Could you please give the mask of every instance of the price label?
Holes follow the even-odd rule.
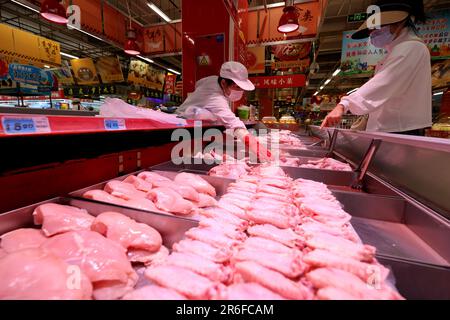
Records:
[[[105,129],[109,131],[122,130],[126,130],[126,124],[124,119],[105,119],[104,121]]]
[[[47,117],[3,117],[2,120],[3,129],[6,134],[14,135],[15,134],[28,134],[47,133],[51,132],[50,125]]]

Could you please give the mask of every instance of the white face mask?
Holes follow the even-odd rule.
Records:
[[[396,34],[392,34],[390,30],[390,26],[388,25],[389,26],[384,26],[380,29],[378,30],[374,30],[370,35],[370,40],[372,44],[373,45],[378,48],[386,48],[394,39]]]
[[[231,90],[230,89],[230,93],[227,97],[231,102],[235,102],[241,100],[243,96],[244,92],[243,91]]]

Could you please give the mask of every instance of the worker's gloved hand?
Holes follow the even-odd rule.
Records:
[[[246,147],[248,147],[250,151],[257,155],[259,161],[262,162],[269,162],[273,161],[273,157],[271,152],[260,143],[253,135],[249,134],[248,134],[243,138],[244,144],[245,142]]]

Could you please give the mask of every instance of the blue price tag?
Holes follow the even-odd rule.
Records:
[[[104,121],[105,129],[108,130],[112,131],[117,130],[124,130],[126,129],[125,122],[123,119],[105,119]]]
[[[34,120],[31,118],[3,118],[3,126],[5,133],[10,134],[23,134],[36,133],[36,128]]]

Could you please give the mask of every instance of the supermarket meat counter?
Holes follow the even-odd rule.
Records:
[[[78,190],[50,202],[84,209],[95,218],[106,212],[116,212],[152,227],[161,234],[164,245],[177,255],[195,252],[203,235],[214,248],[208,247],[218,264],[235,263],[245,282],[259,283],[250,298],[257,299],[266,293],[272,298],[302,299],[363,298],[395,298],[396,294],[377,296],[367,292],[346,292],[329,272],[336,269],[361,276],[361,266],[383,266],[392,272],[384,281],[406,299],[450,299],[450,233],[448,187],[450,178],[445,167],[449,163],[450,145],[443,141],[405,138],[389,135],[376,135],[356,133],[344,130],[327,132],[312,127],[313,137],[302,133],[293,133],[292,137],[297,143],[290,142],[280,146],[281,166],[277,169],[265,169],[260,165],[239,161],[229,164],[186,164],[176,165],[171,161]],[[173,290],[187,298],[232,298],[245,289],[219,277],[226,287],[215,290],[216,295],[210,295],[212,285],[204,279],[212,273],[197,279],[199,272],[193,265],[187,266],[172,256],[167,261],[174,261],[145,273],[142,286],[148,290],[148,281]],[[348,229],[342,243],[350,249],[336,261],[321,250],[317,229],[309,236],[305,226],[319,220],[324,224],[330,217],[321,217],[313,203],[308,206],[308,197],[318,196],[329,205],[338,202],[340,207],[332,207],[342,214],[339,221],[349,214]],[[271,265],[251,255],[252,250],[245,250],[247,243],[253,243],[256,238],[277,239],[277,249],[286,251],[303,246],[303,261],[307,261],[314,270],[306,269],[286,270],[283,266]],[[0,234],[33,226],[37,219],[33,214],[42,203],[0,215]],[[185,272],[206,286],[204,291],[192,292],[187,288],[178,288],[170,281],[161,279],[165,273],[177,270],[173,265],[196,271],[195,276]],[[186,184],[205,191],[206,209],[201,208],[199,199],[190,201],[198,206],[185,211],[189,204],[181,199],[174,201],[180,195],[186,198],[192,197],[192,189],[179,187]],[[237,253],[230,253],[229,262],[215,251],[222,246],[233,247],[242,242],[245,247]],[[377,250],[370,265],[366,257],[355,263],[348,263],[348,255],[369,255],[370,247]],[[236,225],[248,218],[250,226],[238,230],[211,225],[212,221]],[[167,189],[176,190],[179,195],[168,202],[158,193]],[[333,216],[333,227],[319,230],[329,237],[337,222]],[[251,199],[251,192],[265,194],[253,196],[256,201],[245,207],[246,197]],[[309,284],[304,287],[297,283],[292,287],[292,279],[301,279]],[[284,287],[274,287],[273,278],[279,276]],[[424,171],[424,162],[432,160],[433,166]],[[306,216],[295,222],[291,218],[298,214]],[[257,276],[259,272],[265,275],[270,283]],[[280,205],[283,199],[289,199],[292,203]],[[217,232],[211,235],[205,232],[205,228]],[[201,250],[204,258],[210,251]],[[216,235],[226,231],[226,237]],[[141,290],[137,296],[145,299]],[[254,182],[259,187],[252,191]],[[204,186],[213,186],[214,192]],[[270,224],[269,231],[262,229]],[[296,255],[296,265],[301,257]],[[143,191],[146,199],[140,198]],[[329,280],[333,285],[324,285]],[[130,191],[129,185],[137,189]],[[437,177],[434,185],[429,184]]]

